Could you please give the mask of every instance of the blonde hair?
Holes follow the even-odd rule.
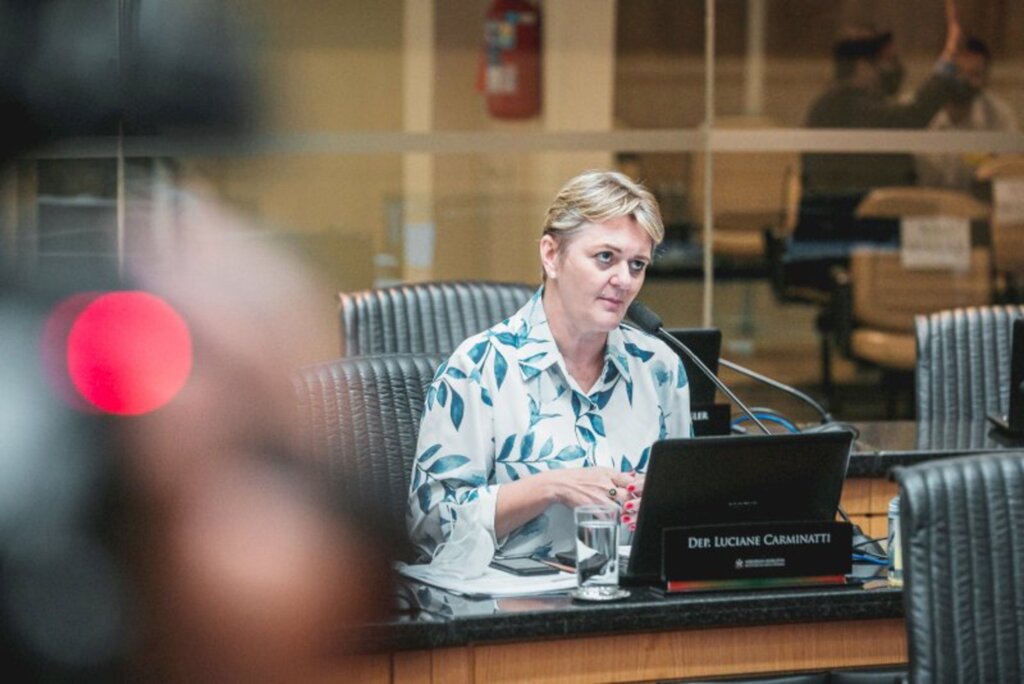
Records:
[[[607,170],[588,170],[574,177],[561,188],[547,212],[543,234],[555,237],[562,245],[564,239],[569,239],[581,232],[587,224],[604,222],[626,216],[633,218],[650,237],[655,247],[664,239],[664,228],[657,201],[647,188],[621,173]]]

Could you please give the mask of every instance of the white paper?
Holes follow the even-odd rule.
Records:
[[[993,184],[994,212],[994,220],[1001,224],[1024,223],[1024,178],[1004,178],[994,180]]]
[[[902,266],[907,269],[932,269],[941,268],[967,272],[970,266],[971,255],[970,244],[970,221],[965,218],[945,216],[916,216],[901,219],[900,234],[901,246],[900,253]]]
[[[435,226],[431,221],[422,223],[407,223],[404,227],[404,259],[407,267],[427,269],[432,267],[435,241]]]
[[[399,562],[396,566],[400,574],[413,580],[465,596],[502,598],[533,595],[572,590],[576,588],[576,577],[574,573],[561,572],[552,575],[520,576],[513,575],[504,571],[488,567],[480,575],[470,578],[459,576],[449,571],[439,572],[429,564],[410,565]]]

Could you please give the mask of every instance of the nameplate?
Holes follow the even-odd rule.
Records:
[[[805,579],[811,584],[813,578],[841,578],[852,571],[852,525],[842,522],[803,522],[784,521],[668,528],[663,530],[663,556],[662,579],[667,584],[692,581],[725,581],[731,583],[744,580],[786,579]]]
[[[721,403],[710,404],[692,405],[691,410],[692,424],[695,436],[726,435],[730,434],[730,424],[731,410],[729,404]]]

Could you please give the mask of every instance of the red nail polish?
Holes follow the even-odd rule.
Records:
[[[636,524],[634,523],[629,526],[629,530],[632,532],[635,532],[636,528]]]
[[[635,502],[633,501],[629,501],[624,504],[624,508],[628,511],[633,511],[635,507]]]
[[[633,484],[629,484],[626,489],[627,489],[627,491],[631,493],[635,491],[637,485]]]
[[[630,523],[632,519],[631,516],[627,515],[622,515],[621,519],[623,523]]]

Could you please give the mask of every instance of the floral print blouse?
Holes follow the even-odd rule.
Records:
[[[622,325],[608,334],[603,371],[589,392],[583,392],[569,374],[549,328],[542,301],[543,287],[516,314],[493,327],[464,341],[437,371],[427,393],[411,480],[407,519],[410,535],[422,560],[428,560],[453,536],[461,543],[491,543],[501,555],[512,556],[568,550],[574,548],[572,511],[558,503],[502,539],[494,537],[495,502],[500,485],[552,469],[601,466],[621,471],[645,472],[652,442],[659,439],[692,436],[687,378],[680,359],[667,345],[648,334]]]

